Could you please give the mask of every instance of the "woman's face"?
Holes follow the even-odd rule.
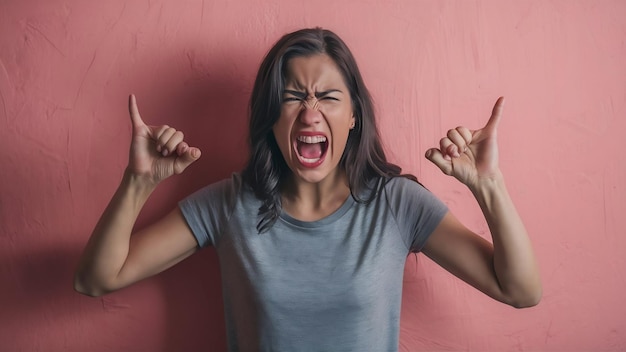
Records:
[[[275,138],[285,160],[291,170],[296,181],[315,183],[321,182],[329,176],[333,177],[337,175],[338,165],[344,151],[349,133],[355,123],[349,91],[338,68],[332,59],[324,53],[306,57],[297,57],[290,60],[287,66],[287,75],[280,116],[272,128]]]

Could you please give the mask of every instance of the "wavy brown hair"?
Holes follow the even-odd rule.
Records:
[[[280,214],[281,208],[280,190],[290,171],[277,145],[272,129],[279,117],[286,78],[287,64],[291,58],[324,54],[328,55],[338,67],[349,90],[356,125],[350,132],[339,166],[346,172],[352,196],[357,202],[369,202],[391,177],[403,176],[418,182],[415,176],[402,174],[400,167],[387,161],[381,142],[376,122],[372,99],[364,83],[354,57],[345,43],[333,32],[319,28],[299,30],[285,35],[272,47],[262,62],[255,81],[250,101],[249,140],[250,158],[242,173],[243,181],[251,187],[257,197],[263,202],[258,214],[260,218],[256,228],[260,232],[268,231]]]

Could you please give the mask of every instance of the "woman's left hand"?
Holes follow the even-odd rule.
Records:
[[[501,176],[498,163],[497,128],[501,117],[505,98],[500,97],[495,104],[488,122],[481,130],[471,130],[462,126],[448,131],[447,136],[441,139],[439,149],[431,148],[426,153],[426,157],[438,167],[447,175],[453,176],[461,182],[471,188],[476,187],[483,181]]]

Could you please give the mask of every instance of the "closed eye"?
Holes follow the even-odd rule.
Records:
[[[285,90],[283,96],[283,102],[300,101],[304,100],[306,97],[306,93],[292,90]]]

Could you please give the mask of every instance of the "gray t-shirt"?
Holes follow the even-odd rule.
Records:
[[[180,202],[180,208],[201,247],[212,245],[216,248],[220,263],[229,351],[394,351],[398,350],[400,312],[404,263],[409,252],[418,252],[447,211],[446,206],[418,183],[401,177],[390,180],[376,198],[368,204],[358,203],[350,196],[341,207],[328,217],[312,222],[300,221],[283,212],[268,232],[260,233],[256,230],[260,202],[243,182],[239,174],[233,174],[232,178],[207,186]]]

